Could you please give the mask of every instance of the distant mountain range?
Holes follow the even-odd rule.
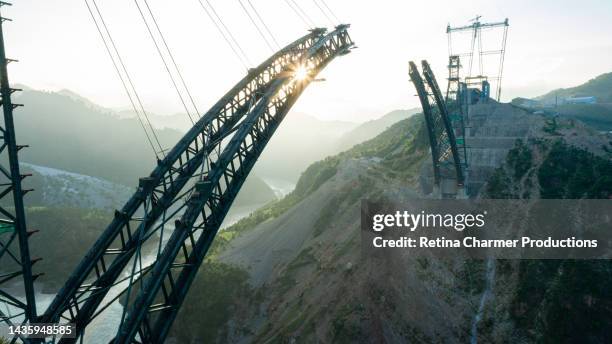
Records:
[[[19,144],[26,144],[30,146],[20,152],[20,161],[100,178],[129,186],[136,185],[138,178],[149,174],[156,162],[152,150],[148,145],[143,132],[136,119],[120,119],[112,112],[73,94],[35,91],[27,89],[15,95],[14,101],[26,105],[15,112],[15,122],[17,130],[17,140]],[[163,147],[170,147],[181,138],[181,133],[174,130],[158,130],[157,134]]]
[[[393,111],[377,119],[360,124],[338,121],[325,121],[306,115],[298,113],[290,113],[271,140],[269,145],[263,153],[254,170],[257,175],[288,179],[295,183],[301,174],[310,164],[348,149],[358,144],[373,138],[381,133],[390,126],[420,111],[419,109]]]
[[[15,94],[14,101],[26,105],[17,111],[15,117],[18,143],[31,146],[20,151],[20,161],[30,165],[24,170],[33,170],[34,177],[26,180],[26,185],[35,186],[36,191],[29,196],[31,205],[58,206],[73,206],[108,209],[121,205],[137,183],[138,178],[149,174],[156,163],[153,153],[136,118],[128,111],[118,112],[102,107],[72,91],[66,90],[55,92],[38,91],[22,86],[25,91]],[[285,185],[295,184],[302,171],[310,164],[375,136],[392,124],[416,111],[393,111],[379,119],[360,124],[341,121],[325,121],[300,113],[290,113],[267,147],[236,201],[237,206],[266,203],[277,198],[275,186],[261,180],[275,180]],[[163,148],[170,148],[180,139],[190,123],[186,117],[180,114],[168,116],[151,114],[151,119]],[[91,193],[101,189],[105,185],[121,191],[105,201]]]
[[[15,101],[26,105],[17,111],[16,120],[18,140],[20,144],[28,144],[31,148],[22,150],[21,161],[95,177],[130,186],[135,185],[138,177],[148,175],[155,164],[153,153],[133,112],[107,109],[70,90],[55,92],[37,91],[23,86],[24,91],[15,95]],[[406,111],[394,111],[378,119],[361,124],[343,121],[326,121],[301,113],[289,113],[256,165],[254,176],[282,179],[295,183],[303,170],[313,162],[347,149],[356,144],[372,138],[394,123],[417,111],[413,109]],[[163,115],[150,113],[149,117],[164,148],[171,148],[191,125],[185,114]]]
[[[567,88],[563,88],[554,90],[536,98],[538,100],[547,103],[555,103],[555,97],[562,99],[572,97],[586,97],[591,96],[596,97],[598,103],[612,103],[612,72],[600,75],[579,86]]]
[[[581,85],[573,87],[557,89],[538,97],[534,98],[540,106],[545,105],[545,111],[563,117],[577,119],[598,130],[605,131],[612,131],[612,73],[607,73],[598,76]],[[595,97],[597,103],[591,104],[577,104],[567,103],[565,99],[578,97]],[[516,104],[525,104],[525,98],[518,98],[512,101]],[[527,99],[527,103],[531,102]]]
[[[149,175],[156,163],[152,150],[147,143],[140,125],[135,118],[120,118],[113,112],[100,106],[70,91],[52,92],[43,92],[24,88],[24,91],[16,95],[13,101],[26,104],[15,113],[18,143],[31,146],[20,151],[20,161],[30,165],[23,170],[33,170],[35,176],[25,181],[26,186],[35,186],[36,191],[29,196],[28,204],[52,206],[76,206],[88,208],[108,208],[123,204],[136,185],[139,177]],[[260,204],[276,199],[275,192],[255,175],[248,179],[236,204]],[[170,148],[182,137],[182,133],[173,129],[158,129],[157,134],[162,146]],[[107,192],[100,191],[107,188],[121,190],[109,199],[103,200],[91,194],[95,189],[107,196]]]
[[[371,139],[381,133],[394,124],[422,111],[419,107],[407,110],[395,110],[377,119],[368,121],[358,126],[341,137],[337,145],[338,151],[343,151],[349,149],[355,145]]]

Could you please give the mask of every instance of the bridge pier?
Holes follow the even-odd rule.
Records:
[[[458,185],[456,179],[452,178],[442,178],[439,185],[433,184],[432,192],[428,195],[436,199],[468,199],[469,197],[468,191],[466,185]]]
[[[447,199],[451,198],[455,198],[456,195],[458,191],[456,179],[450,178],[441,178],[440,183],[440,198]]]
[[[458,199],[468,199],[469,197],[467,190],[468,189],[464,186],[460,186],[459,188],[458,186],[457,192],[455,198]]]

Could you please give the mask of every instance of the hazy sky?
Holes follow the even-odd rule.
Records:
[[[384,0],[372,1],[326,0],[341,20],[352,24],[351,35],[359,48],[335,61],[320,75],[328,81],[311,85],[294,108],[321,118],[362,121],[379,116],[393,109],[417,107],[418,103],[407,75],[408,60],[428,59],[443,85],[446,72],[447,50],[446,24],[462,25],[477,14],[483,16],[483,21],[510,20],[502,99],[509,100],[516,96],[535,96],[554,88],[576,85],[602,73],[612,71],[612,0],[538,0],[472,1],[444,0],[414,1]],[[83,0],[14,0],[13,7],[3,7],[3,15],[14,20],[4,24],[8,56],[21,61],[10,66],[11,81],[46,90],[71,89],[106,107],[126,107],[128,103]],[[245,70],[223,40],[196,0],[148,0],[201,110],[206,110],[245,74]],[[179,112],[182,108],[132,0],[97,0],[147,109],[163,114]],[[258,64],[272,53],[259,36],[236,0],[210,0],[244,48],[253,64]],[[284,45],[305,33],[306,27],[283,0],[251,0],[265,19],[278,40]],[[311,0],[296,0],[319,25],[330,25]]]

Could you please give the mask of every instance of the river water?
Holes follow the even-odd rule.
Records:
[[[485,289],[481,296],[478,309],[472,321],[470,340],[470,344],[477,344],[478,340],[478,325],[482,319],[482,318],[487,301],[492,297],[495,280],[496,260],[492,258],[488,258],[486,264],[486,273],[485,277],[486,283]]]
[[[115,335],[123,313],[123,307],[118,301],[114,301],[107,309],[94,319],[88,327],[84,337],[84,342],[94,344],[107,344]],[[221,227],[221,230],[237,222],[241,219],[248,216],[253,212],[264,205],[265,203],[232,207],[226,217]],[[287,195],[295,188],[295,184],[286,180],[270,178],[264,178],[264,180],[275,193],[278,199]],[[38,313],[42,313],[49,305],[52,301],[55,295],[43,293],[37,289],[36,298]],[[126,280],[117,287],[110,290],[102,304],[104,304],[116,297],[121,290],[128,285]],[[144,267],[155,260],[156,252],[152,252],[142,256],[142,263]],[[4,323],[0,323],[0,336],[9,337]],[[2,312],[15,314],[17,309],[4,309],[5,304],[0,304],[3,307]]]

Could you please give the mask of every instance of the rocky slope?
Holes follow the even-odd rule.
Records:
[[[609,335],[610,307],[605,288],[594,282],[599,279],[609,286],[612,282],[611,271],[600,263],[545,262],[479,261],[416,259],[399,256],[392,260],[362,255],[360,247],[360,202],[361,198],[398,200],[420,197],[428,176],[420,175],[429,160],[426,136],[420,115],[394,125],[377,137],[346,152],[314,164],[303,173],[294,192],[282,200],[260,210],[220,234],[208,263],[203,266],[173,332],[173,339],[182,342],[361,342],[368,343],[500,341],[531,342],[554,338],[553,342],[570,342],[580,336],[590,342],[600,342]],[[490,104],[474,110],[472,139],[472,175],[480,178],[475,186],[483,197],[540,197],[559,198],[582,197],[610,197],[610,144],[593,130],[573,121],[555,120],[528,113],[505,104]],[[210,326],[200,326],[186,321],[195,314],[210,314]],[[528,188],[520,186],[526,179],[509,172],[517,169],[533,178]],[[578,324],[573,335],[559,328],[571,323]],[[554,190],[567,190],[567,194],[548,194]],[[567,171],[551,179],[550,172]],[[581,274],[589,274],[589,280],[581,281]],[[537,190],[525,195],[524,189]],[[491,295],[482,301],[485,292]]]
[[[449,338],[467,338],[469,326],[465,326],[477,301],[461,277],[470,266],[464,263],[428,262],[392,265],[386,261],[360,255],[360,199],[404,199],[418,196],[420,164],[428,158],[425,133],[418,116],[392,126],[384,134],[345,153],[313,165],[302,176],[294,193],[279,203],[267,212],[253,215],[257,220],[247,219],[227,231],[237,231],[237,237],[227,242],[221,239],[215,263],[239,268],[248,273],[248,286],[242,285],[239,299],[226,305],[229,310],[221,331],[201,332],[195,327],[188,329],[177,327],[175,334],[182,341],[195,338],[235,342],[266,341],[332,342],[379,341],[395,342],[402,339],[423,340]],[[207,274],[206,265],[187,302],[193,312],[206,298],[197,291],[207,287],[201,283]],[[445,296],[449,289],[459,288],[452,298]],[[177,334],[191,332],[195,337],[189,338]],[[188,309],[182,311],[182,316],[188,316]]]

